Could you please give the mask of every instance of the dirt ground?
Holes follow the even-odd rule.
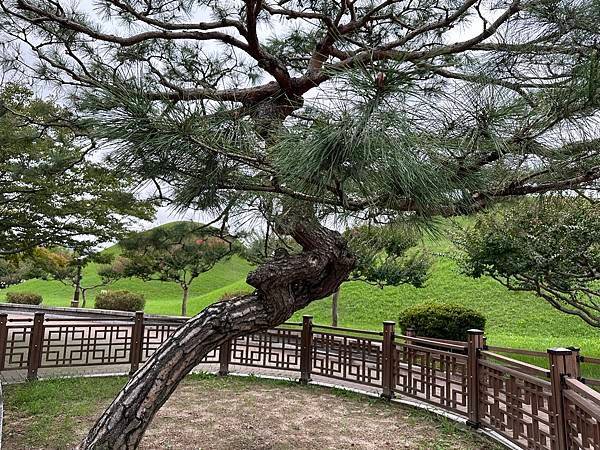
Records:
[[[454,425],[433,420],[409,408],[342,394],[319,388],[293,388],[261,383],[247,388],[228,390],[205,390],[193,385],[182,386],[174,397],[163,407],[143,441],[142,449],[226,449],[230,450],[255,449],[291,450],[310,449],[485,449],[496,448],[492,444]]]
[[[436,450],[449,449],[472,450],[501,448],[488,440],[455,423],[412,408],[342,391],[311,386],[305,387],[289,383],[228,377],[223,379],[185,381],[160,411],[147,432],[141,446],[142,450],[169,449],[267,450],[338,449],[409,449]],[[27,417],[10,412],[9,417],[19,422],[9,424],[3,448],[8,450],[70,448],[78,442],[107,402],[103,401],[86,417],[77,416],[77,426],[60,446],[52,436],[40,436],[34,444],[26,438],[32,421],[46,419],[42,417]],[[61,421],[60,415],[52,420]]]

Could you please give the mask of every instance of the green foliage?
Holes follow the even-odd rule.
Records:
[[[122,290],[120,291],[102,291],[96,296],[95,303],[95,308],[99,309],[126,311],[143,311],[145,304],[145,300],[144,295]]]
[[[131,234],[127,239],[121,241],[122,255],[116,258],[112,265],[101,270],[100,275],[106,280],[114,280],[120,278],[136,277],[145,280],[157,280],[163,282],[177,282],[181,287],[183,292],[182,307],[182,315],[187,315],[187,304],[189,288],[196,278],[213,268],[216,263],[231,256],[235,252],[239,250],[239,245],[227,236],[221,236],[221,231],[211,227],[207,227],[194,222],[176,222],[168,226],[158,227],[145,232]]]
[[[263,264],[267,259],[271,258],[274,254],[282,249],[290,253],[296,253],[301,251],[301,247],[292,239],[288,237],[282,237],[270,234],[262,234],[254,232],[249,240],[248,244],[243,247],[240,254],[248,261],[254,264]]]
[[[480,215],[472,226],[468,227],[455,239],[462,252],[462,267],[467,274],[474,277],[488,275],[496,279],[510,289],[530,291],[543,298],[560,311],[577,316],[590,325],[600,327],[600,231],[600,209],[597,204],[587,200],[568,197],[550,197],[516,202]]]
[[[37,277],[41,274],[35,267],[31,259],[24,255],[10,255],[0,259],[0,289],[6,288],[12,285],[20,283],[25,280]]]
[[[234,244],[219,236],[219,230],[193,222],[179,222],[167,227],[158,227],[145,232],[135,233],[120,242],[122,252],[113,265],[102,272],[104,276],[138,277],[147,280],[172,281],[188,285],[201,274],[211,269],[216,263],[224,258],[231,256],[236,248]]]
[[[388,225],[386,226],[363,226],[350,229],[344,233],[350,247],[357,258],[356,268],[352,274],[353,279],[361,280],[381,286],[388,285],[398,285],[404,283],[409,283],[416,287],[422,287],[426,281],[432,261],[425,251],[414,248],[418,241],[416,231],[405,226],[397,225]]]
[[[84,277],[85,267],[90,264],[106,265],[112,262],[115,255],[110,252],[96,252],[84,246],[76,251],[63,248],[35,248],[27,259],[32,266],[30,278],[34,277],[39,278],[56,280],[75,289],[75,295],[81,293],[83,298],[83,307],[86,303],[86,293],[90,290],[104,286],[114,281],[110,278],[103,279],[88,283]]]
[[[457,305],[451,305],[433,302],[426,302],[407,309],[401,312],[398,319],[398,323],[404,333],[410,327],[414,328],[418,336],[463,341],[467,339],[469,329],[484,329],[486,320],[483,315],[472,309]]]
[[[135,218],[151,218],[153,209],[150,203],[138,200],[131,190],[132,178],[117,173],[105,164],[93,161],[89,156],[93,146],[82,146],[83,141],[78,135],[82,133],[73,123],[67,110],[62,109],[51,102],[38,99],[26,88],[13,84],[8,84],[0,87],[0,206],[0,255],[29,251],[39,245],[49,246],[56,245],[71,247],[91,247],[122,235]]]
[[[35,293],[19,292],[10,292],[6,294],[6,299],[8,303],[18,304],[35,305],[40,305],[44,298],[40,295]]]
[[[350,278],[354,280],[360,280],[383,287],[388,286],[395,286],[405,283],[409,283],[416,287],[423,287],[427,279],[429,269],[432,262],[430,255],[422,249],[416,248],[421,233],[416,226],[407,221],[385,225],[366,225],[347,229],[344,234],[350,248],[357,260],[356,267]],[[302,248],[290,238],[271,234],[267,240],[267,235],[257,235],[243,249],[243,255],[246,259],[255,264],[261,264],[278,252],[298,253]]]
[[[458,181],[439,158],[429,156],[440,144],[435,135],[419,131],[410,121],[404,111],[381,104],[380,93],[370,88],[360,93],[361,98],[347,106],[339,106],[341,110],[320,110],[317,117],[309,126],[301,125],[288,129],[271,149],[271,156],[282,180],[293,190],[310,194],[317,198],[326,197],[329,192],[337,190],[346,200],[348,208],[352,208],[350,199],[359,198],[377,199],[384,209],[401,211],[407,208],[407,199],[411,199],[410,208],[420,214],[429,214],[447,203],[449,192],[459,192],[469,186],[470,178],[464,177]]]

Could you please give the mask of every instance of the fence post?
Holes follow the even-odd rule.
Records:
[[[301,384],[307,384],[311,379],[312,351],[312,343],[313,339],[312,332],[312,322],[313,316],[309,315],[303,315],[303,324],[301,334],[301,343],[300,366],[301,371],[300,380],[299,380]]]
[[[129,374],[131,377],[138,369],[142,359],[144,332],[144,315],[143,311],[136,311],[134,319],[134,323],[132,328],[132,332],[130,350],[131,368]]]
[[[395,345],[394,341],[395,337],[395,321],[383,321],[383,328],[382,355],[383,362],[382,371],[382,389],[383,387],[382,397],[389,400],[393,398],[394,380],[394,365]]]
[[[577,359],[577,353],[570,349],[564,348],[554,348],[548,350],[551,387],[551,394],[552,409],[554,413],[554,418],[556,443],[552,450],[568,450],[566,427],[566,419],[563,404],[563,380],[566,375],[575,378],[579,377],[579,370]]]
[[[567,367],[569,375],[570,373],[572,378],[580,378],[581,374],[581,368],[580,364],[581,362],[580,351],[580,347],[569,347],[567,348],[573,352],[573,358],[569,358],[569,363],[574,365],[574,367]]]
[[[8,314],[2,312],[0,315],[0,371],[4,370],[5,366],[6,352],[8,333],[7,324]]]
[[[34,316],[32,329],[30,337],[28,352],[27,371],[27,380],[36,380],[39,367],[41,363],[43,338],[44,336],[44,321],[45,315],[44,313],[36,312]]]
[[[405,336],[404,345],[412,345],[413,341],[408,338],[417,336],[416,329],[412,327],[407,327],[404,334]],[[413,350],[405,347],[403,353],[402,351],[403,357],[403,361],[408,362],[413,360]]]
[[[484,331],[476,329],[471,329],[467,331],[468,335],[467,356],[467,371],[468,369],[467,383],[468,425],[475,428],[480,427],[479,388],[479,366],[478,361],[479,357],[479,353],[484,347]]]
[[[229,364],[231,356],[231,340],[227,339],[219,348],[219,364],[220,366],[218,374],[221,376],[226,376],[229,372]]]

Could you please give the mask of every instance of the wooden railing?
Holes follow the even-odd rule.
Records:
[[[310,316],[304,316],[302,323],[287,323],[279,327],[237,338],[206,355],[201,364],[217,364],[221,375],[227,374],[232,367],[247,366],[295,374],[302,383],[330,379],[379,389],[385,398],[397,396],[434,406],[465,418],[470,425],[492,430],[522,449],[565,450],[600,450],[600,395],[580,375],[580,363],[591,361],[580,356],[577,349],[556,349],[527,355],[547,358],[548,369],[510,357],[506,353],[519,354],[519,350],[485,346],[483,332],[471,329],[468,342],[438,340],[417,336],[409,330],[405,335],[396,335],[394,322],[384,322],[382,332],[314,325]],[[57,316],[37,312],[31,317],[17,317],[0,314],[0,373],[23,373],[27,379],[53,375],[55,369],[101,366],[114,366],[130,373],[135,372],[183,323],[181,319],[146,316],[140,313],[115,317]]]

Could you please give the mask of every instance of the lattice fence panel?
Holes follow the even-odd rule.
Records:
[[[17,370],[26,368],[28,359],[29,349],[29,342],[31,335],[33,325],[31,321],[29,323],[13,324],[7,326],[7,338],[4,365],[4,370]]]
[[[591,400],[581,393],[568,388],[570,384],[580,385],[581,392],[588,389],[576,381],[569,380],[567,383],[567,388],[563,391],[563,402],[566,419],[566,428],[567,440],[570,450],[578,449],[585,450],[600,450],[600,405],[597,401],[598,394],[593,392],[589,392],[597,400]]]
[[[395,385],[394,392],[422,400],[440,407],[464,414],[467,409],[467,356],[462,354],[407,344],[395,344],[395,368],[394,373]]]
[[[248,366],[263,367],[271,369],[292,370],[296,371],[300,369],[301,335],[299,330],[279,329],[272,329],[241,337],[233,341],[231,347],[231,364]]]
[[[42,343],[42,355],[40,367],[45,368],[55,367],[124,364],[130,362],[130,354],[132,323],[124,323],[113,322],[109,323],[98,323],[88,324],[84,323],[68,324],[47,324],[44,328],[44,335]]]
[[[169,338],[183,325],[180,323],[146,323],[144,327],[144,337],[142,349],[142,362],[144,362]],[[219,352],[217,348],[208,353],[200,363],[217,363],[219,360]]]
[[[479,363],[480,378],[479,382],[480,410],[481,421],[510,440],[524,448],[532,449],[547,450],[553,449],[555,444],[555,429],[551,398],[551,386],[549,382],[481,359]]]
[[[179,324],[145,324],[144,329],[144,337],[142,347],[142,362],[146,361],[170,336],[172,336],[181,325]]]
[[[314,332],[313,336],[312,359],[312,373],[317,375],[360,383],[372,386],[382,386],[382,346],[381,341],[372,339],[339,335],[330,333]]]

